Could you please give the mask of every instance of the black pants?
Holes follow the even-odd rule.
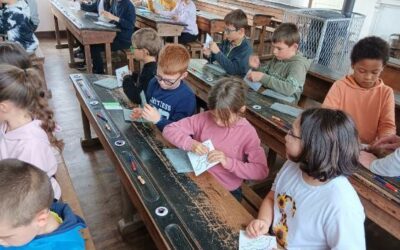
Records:
[[[105,45],[103,44],[96,44],[90,46],[92,59],[93,65],[93,73],[98,74],[104,74],[104,69],[103,60],[101,55],[102,54],[100,53],[105,51]],[[116,51],[130,48],[131,44],[129,43],[125,43],[117,40],[113,40],[115,41],[111,44],[111,51]]]
[[[193,35],[189,33],[183,32],[182,31],[181,36],[178,37],[178,43],[180,44],[184,44],[196,41],[198,37],[198,35]],[[166,40],[166,42],[172,43],[174,42],[174,38],[172,37],[168,37],[164,40]]]
[[[242,201],[243,196],[241,187],[238,188],[232,191],[229,192],[240,202]]]

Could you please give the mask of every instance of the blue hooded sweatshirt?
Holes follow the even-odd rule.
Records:
[[[52,206],[50,210],[58,214],[63,221],[59,228],[53,232],[48,234],[40,235],[36,236],[32,241],[27,244],[23,246],[17,247],[6,247],[0,246],[0,250],[54,250],[52,249],[61,250],[85,250],[85,244],[84,240],[81,235],[80,230],[86,227],[85,222],[78,216],[73,213],[70,207],[66,204],[59,202],[55,202]]]

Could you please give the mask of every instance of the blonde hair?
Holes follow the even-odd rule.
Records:
[[[183,74],[187,71],[189,63],[190,56],[187,50],[183,45],[177,44],[167,44],[161,51],[159,55],[158,66],[159,70],[165,74],[169,75],[173,75],[179,73]]]
[[[156,57],[160,51],[162,47],[163,42],[162,41],[155,30],[151,28],[142,28],[133,33],[132,38],[132,42],[136,47],[138,49],[146,49],[149,53],[150,56]]]
[[[208,97],[208,108],[214,112],[222,122],[227,128],[230,124],[229,123],[231,114],[237,114],[242,115],[241,108],[246,105],[246,101],[247,87],[243,80],[236,78],[230,77],[228,78],[222,78],[212,87]]]
[[[53,118],[53,111],[49,106],[42,87],[42,80],[37,71],[33,68],[21,69],[11,65],[5,64],[0,64],[0,102],[8,100],[15,104],[19,108],[28,110],[33,119],[41,120],[41,126],[48,136],[50,143],[61,151],[63,149],[64,143],[56,138],[53,133],[55,132],[56,124]]]

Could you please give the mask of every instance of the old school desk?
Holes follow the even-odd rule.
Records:
[[[178,38],[181,34],[183,30],[186,25],[182,23],[173,21],[171,18],[163,17],[150,11],[149,9],[142,7],[136,7],[136,20],[135,27],[140,28],[149,27],[155,29],[160,37],[174,37],[174,43],[178,43]]]
[[[400,194],[391,192],[391,190],[382,187],[378,185],[369,171],[365,169],[359,169],[361,170],[349,178],[360,197],[365,209],[367,216],[378,225],[400,240]],[[275,102],[283,102],[276,99],[263,96],[259,93],[250,90],[248,93],[246,118],[251,122],[256,129],[261,140],[266,145],[281,156],[285,158],[285,142],[284,138],[288,130],[287,126],[293,122],[294,118],[271,109],[270,105]],[[208,68],[203,66],[206,60],[196,59],[192,59],[189,65],[189,74],[186,80],[197,96],[201,99],[207,102],[207,96],[211,87],[222,75]],[[274,116],[279,117],[283,122],[283,124],[271,118]],[[260,107],[255,108],[258,104]]]
[[[89,16],[85,15],[85,12],[81,10],[71,10],[70,5],[71,2],[66,0],[51,0],[51,10],[54,17],[56,38],[57,42],[57,48],[61,48],[58,21],[62,22],[66,27],[68,41],[68,45],[70,57],[70,65],[73,65],[75,62],[73,53],[74,37],[84,46],[85,55],[85,59],[87,66],[87,72],[92,73],[92,62],[90,49],[90,45],[95,44],[105,44],[105,51],[107,67],[107,74],[112,74],[111,49],[111,44],[116,36],[116,32],[120,30],[116,28],[107,27],[95,24],[94,21],[97,21],[97,17]]]
[[[85,135],[90,135],[90,125],[93,127],[103,147],[113,163],[131,200],[145,224],[156,245],[160,249],[237,249],[240,229],[251,221],[252,217],[232,195],[227,191],[209,174],[205,173],[197,177],[191,174],[177,174],[160,149],[160,142],[156,140],[151,126],[138,123],[125,122],[121,110],[110,110],[106,111],[103,107],[102,102],[116,101],[118,97],[114,92],[92,84],[95,81],[106,76],[81,74],[74,74],[70,76],[83,112],[84,129],[89,130]],[[164,216],[157,216],[156,209],[160,207],[166,207],[169,212]],[[105,121],[97,116],[98,112],[107,120],[110,128],[106,129]],[[137,174],[141,175],[146,182],[143,186],[137,178]],[[131,160],[137,164],[137,172],[132,171]],[[125,140],[124,145],[118,147],[116,141]]]

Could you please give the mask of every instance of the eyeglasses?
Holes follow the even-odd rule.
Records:
[[[289,131],[288,129],[287,135],[291,136],[292,137],[297,139],[301,139],[301,137],[299,136],[294,135],[293,131],[291,128]]]
[[[238,31],[238,29],[231,29],[225,28],[224,31],[226,34],[229,34],[233,32]]]
[[[165,83],[170,86],[174,85],[181,78],[182,74],[180,74],[180,75],[177,79],[173,80],[174,79],[168,79],[164,78],[159,75],[156,75],[155,78],[156,78],[158,82],[162,82],[161,81]]]

